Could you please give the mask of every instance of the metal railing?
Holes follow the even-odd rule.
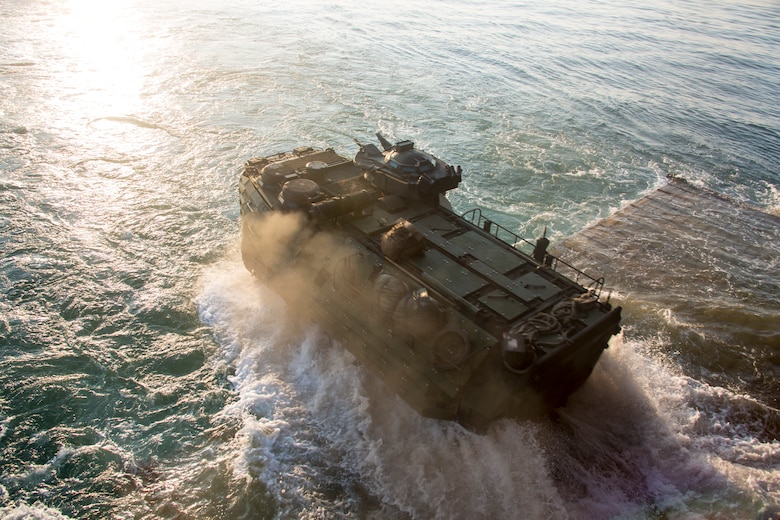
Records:
[[[464,219],[519,251],[541,266],[545,266],[560,274],[570,274],[576,283],[584,284],[587,290],[592,290],[596,296],[600,297],[604,284],[604,277],[596,278],[550,253],[546,253],[543,262],[538,262],[532,255],[536,244],[520,236],[492,220],[484,216],[479,208],[475,208],[461,215]]]

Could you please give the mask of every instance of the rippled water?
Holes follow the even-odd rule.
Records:
[[[378,129],[391,138],[407,138],[465,170],[464,183],[451,199],[457,211],[479,205],[504,226],[533,238],[546,227],[554,242],[563,241],[663,184],[670,174],[729,197],[746,237],[777,237],[772,219],[751,219],[740,203],[775,217],[779,214],[780,109],[779,6],[768,1],[617,3],[612,0],[492,3],[449,0],[387,4],[354,1],[273,3],[196,1],[185,4],[132,0],[122,3],[75,0],[60,2],[11,2],[0,6],[0,378],[0,511],[3,517],[146,518],[776,518],[780,513],[780,445],[776,397],[764,389],[779,377],[776,259],[737,255],[732,299],[681,325],[685,278],[671,290],[648,291],[665,272],[651,269],[635,279],[616,272],[617,297],[627,310],[625,330],[556,424],[500,422],[486,436],[474,436],[455,425],[419,418],[317,330],[295,327],[278,299],[244,270],[238,257],[237,171],[247,158],[303,145],[332,146],[349,156]],[[708,331],[729,331],[735,314],[750,331],[734,344],[708,344]],[[702,250],[722,251],[719,242],[703,240]],[[747,312],[745,301],[760,302],[756,313]],[[725,227],[705,231],[723,240]],[[713,351],[733,362],[713,363]]]

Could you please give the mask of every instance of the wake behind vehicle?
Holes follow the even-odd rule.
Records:
[[[460,185],[462,171],[404,141],[392,144],[377,133],[382,149],[373,144],[360,144],[354,160],[340,156],[332,149],[319,150],[308,146],[247,161],[239,182],[242,221],[241,254],[247,270],[267,281],[294,311],[317,323],[422,416],[456,421],[478,432],[500,417],[535,417],[563,404],[588,378],[611,337],[619,332],[621,309],[612,307],[602,296],[604,279],[591,277],[546,252],[549,241],[543,237],[531,244],[474,210],[462,215],[454,214],[444,194]]]

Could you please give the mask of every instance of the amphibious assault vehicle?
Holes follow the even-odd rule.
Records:
[[[478,432],[500,417],[536,417],[562,405],[586,381],[611,337],[619,332],[621,307],[613,308],[603,294],[604,279],[592,277],[550,254],[545,236],[531,243],[482,215],[479,209],[455,215],[444,194],[460,185],[462,170],[418,149],[408,140],[392,144],[377,132],[382,149],[373,144],[361,144],[354,159],[343,158],[330,148],[322,150],[303,145],[289,152],[251,159],[245,165],[239,182],[242,222],[241,252],[246,269],[270,284],[294,311],[319,324],[416,411],[426,417],[457,421]]]

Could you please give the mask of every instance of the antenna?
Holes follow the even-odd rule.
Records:
[[[378,138],[382,146],[385,151],[389,151],[393,149],[393,145],[382,136],[380,132],[377,132],[376,135]]]

